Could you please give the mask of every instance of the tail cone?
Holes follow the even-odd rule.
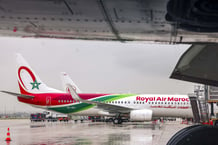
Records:
[[[7,141],[11,141],[10,135],[10,131],[8,127],[8,129],[7,136],[5,140],[5,141],[9,142]]]

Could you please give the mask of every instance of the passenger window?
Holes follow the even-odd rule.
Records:
[[[128,103],[130,104],[130,100]]]
[[[121,101],[121,104],[123,104],[123,101]]]

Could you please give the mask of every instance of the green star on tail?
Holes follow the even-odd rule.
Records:
[[[39,85],[42,83],[38,83],[36,79],[33,83],[29,83],[32,85],[32,89],[37,88],[35,89],[39,89]]]

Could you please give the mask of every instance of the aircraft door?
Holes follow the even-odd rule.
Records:
[[[51,105],[51,97],[46,97],[46,105],[49,106]]]

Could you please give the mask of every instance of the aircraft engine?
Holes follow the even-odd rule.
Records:
[[[142,110],[134,110],[130,112],[130,120],[133,121],[150,121],[152,118],[152,110],[144,109]]]

